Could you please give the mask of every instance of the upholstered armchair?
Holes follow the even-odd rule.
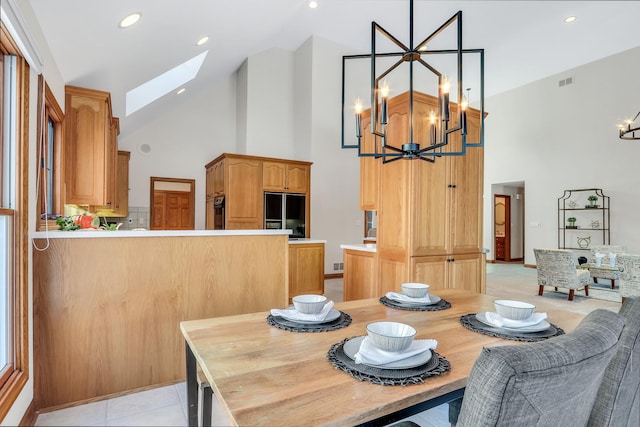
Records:
[[[626,249],[624,246],[612,245],[591,245],[590,249],[589,266],[589,271],[594,283],[598,283],[598,279],[607,279],[611,281],[611,289],[615,288],[615,281],[619,279],[618,269],[611,267],[611,262],[610,253],[616,254],[616,260],[614,265],[617,264],[618,254],[626,253]],[[599,253],[603,254],[601,268],[596,267],[597,260],[595,254]]]
[[[587,297],[591,279],[589,271],[585,270],[577,269],[573,253],[571,251],[563,249],[552,249],[534,248],[534,252],[536,260],[537,278],[539,289],[539,295],[543,296],[544,286],[552,286],[556,289],[563,288],[569,289],[568,301],[572,301],[574,297],[574,290],[584,290]]]
[[[604,376],[597,395],[596,401],[589,418],[588,427],[635,427],[640,426],[640,297],[629,297],[623,304],[619,313],[625,320],[625,326],[621,335],[616,353],[605,371]]]
[[[619,271],[620,294],[623,300],[628,297],[640,297],[640,255],[632,254],[618,254],[616,264]]]
[[[603,309],[597,309],[588,314],[573,331],[541,342],[490,347],[485,347],[473,366],[467,382],[457,427],[567,426],[586,426],[607,367],[615,354],[625,321],[619,314]]]

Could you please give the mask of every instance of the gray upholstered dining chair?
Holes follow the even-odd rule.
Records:
[[[457,427],[522,426],[586,426],[606,368],[617,350],[617,346],[625,321],[621,315],[605,309],[597,309],[587,315],[574,331],[539,342],[484,348],[473,366],[467,383]]]
[[[624,302],[627,297],[640,297],[640,255],[634,254],[619,254],[617,257],[617,264],[619,272],[619,284],[620,294]]]
[[[625,324],[616,353],[605,371],[604,376],[597,395],[596,401],[589,418],[588,427],[635,427],[640,426],[640,297],[630,297],[624,302],[619,312],[625,319]]]
[[[543,295],[544,286],[553,286],[556,290],[560,287],[569,289],[569,293],[568,300],[573,301],[575,290],[579,290],[584,289],[587,296],[591,279],[589,271],[577,269],[573,253],[569,250],[561,249],[553,249],[535,248],[533,249],[536,260],[537,280],[539,287],[539,296]]]

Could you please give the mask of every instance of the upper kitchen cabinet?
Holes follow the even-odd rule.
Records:
[[[281,162],[263,161],[263,190],[266,191],[296,193],[308,193],[310,181],[309,179],[310,171],[310,163],[302,162]]]
[[[117,151],[117,162],[116,195],[116,202],[114,208],[110,209],[100,206],[95,208],[95,214],[99,216],[110,217],[127,217],[128,215],[129,178],[129,173],[130,151]]]
[[[110,208],[115,207],[116,187],[117,143],[118,123],[112,116],[110,94],[107,92],[70,86],[66,86],[65,145],[66,155],[65,160],[66,184],[65,204],[95,205]]]

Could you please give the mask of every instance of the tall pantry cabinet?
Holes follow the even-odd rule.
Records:
[[[481,292],[485,291],[485,270],[482,237],[483,148],[474,147],[466,149],[466,155],[437,157],[433,163],[417,159],[396,161],[384,164],[377,158],[378,165],[364,165],[378,168],[377,173],[368,173],[369,182],[362,184],[364,189],[370,188],[369,194],[377,194],[378,221],[376,257],[378,295],[390,291],[398,291],[401,283],[410,281],[430,283],[432,289],[459,288]],[[386,133],[389,141],[408,141],[408,92],[389,100],[389,122]],[[428,117],[431,109],[437,110],[437,98],[414,92],[414,117]],[[480,138],[480,111],[471,109],[467,113],[468,141],[477,142]],[[443,149],[458,151],[461,145],[461,136],[456,132],[449,137],[449,145]],[[427,120],[413,122],[418,135],[427,135]],[[451,104],[452,127],[457,125],[457,105]],[[363,129],[363,134],[368,134],[367,129]]]

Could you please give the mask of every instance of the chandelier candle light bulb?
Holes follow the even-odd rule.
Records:
[[[361,132],[361,114],[363,110],[363,106],[360,100],[361,99],[357,99],[354,108],[355,112],[356,124],[356,137],[357,137],[359,141],[362,135]]]
[[[433,109],[431,109],[429,118],[430,122],[430,141],[431,145],[434,145],[436,141],[436,128],[435,124],[436,118],[435,113]]]
[[[442,113],[442,121],[449,121],[450,118],[449,113],[449,96],[451,85],[449,79],[445,73],[442,78],[441,91],[441,97],[442,103],[441,107]]]
[[[382,99],[381,102],[381,118],[380,123],[385,126],[388,122],[387,111],[387,103],[390,91],[388,84],[384,80],[380,86],[380,94]]]
[[[460,113],[460,121],[461,133],[466,136],[467,130],[467,115],[468,101],[464,94],[461,102],[460,105],[461,112]]]

